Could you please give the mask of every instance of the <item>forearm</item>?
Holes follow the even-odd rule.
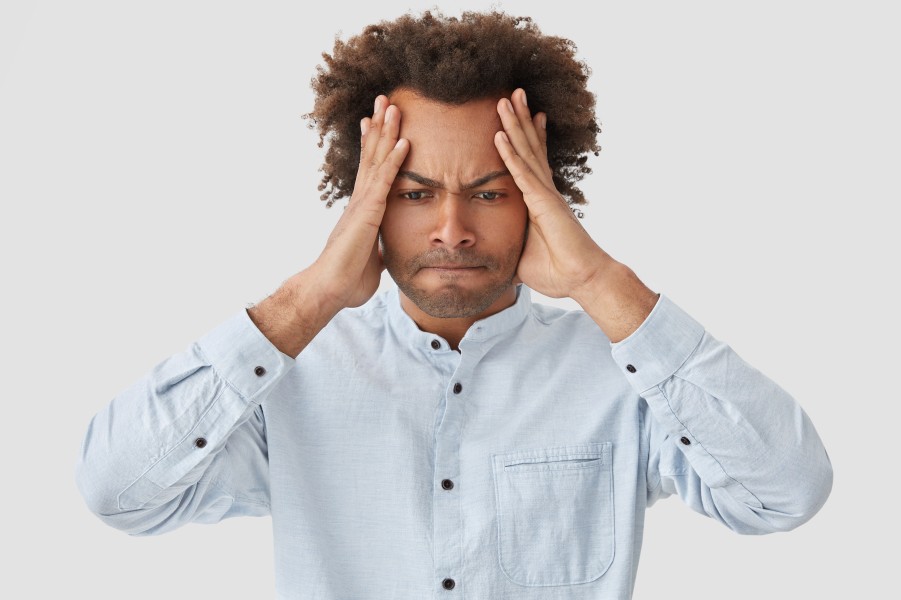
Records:
[[[230,471],[225,479],[234,485],[243,484],[256,470],[242,467],[249,461],[264,461],[264,454],[253,449],[264,446],[261,424],[254,425],[259,434],[244,426],[273,387],[295,362],[277,351],[257,329],[243,310],[182,352],[170,356],[121,393],[93,418],[83,441],[77,468],[77,483],[90,509],[110,524],[131,533],[145,533],[170,528],[197,518],[215,518],[208,511],[223,506],[214,496],[225,492],[217,486],[209,487],[214,467]],[[213,462],[226,443],[249,450],[223,454],[227,464]],[[251,482],[248,489],[261,487]]]
[[[703,327],[668,299],[662,296],[646,321],[630,337],[612,346],[613,359],[622,367],[624,376],[646,401],[653,417],[649,487],[661,486],[666,493],[677,492],[691,507],[718,519],[736,531],[750,534],[789,529],[807,521],[822,505],[831,490],[832,474],[830,461],[810,419],[788,392],[741,358],[734,350],[705,331]]]
[[[289,357],[296,358],[300,353],[337,313],[339,309],[336,302],[328,298],[318,285],[316,269],[315,265],[296,274],[283,283],[281,287],[265,299],[247,310],[248,315],[263,335],[280,351]]]

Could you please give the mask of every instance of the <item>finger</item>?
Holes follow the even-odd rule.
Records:
[[[547,115],[543,112],[538,112],[533,116],[532,120],[536,133],[539,147],[541,148],[545,157],[547,157],[547,132],[546,128],[547,120]]]
[[[383,111],[383,107],[387,99],[384,95],[380,95],[375,98],[372,118],[364,117],[364,121],[368,119],[366,127],[366,132],[362,134],[361,150],[360,163],[362,167],[372,162],[375,146],[375,142],[378,138],[384,116]]]
[[[372,167],[364,181],[357,180],[353,196],[360,196],[363,203],[379,213],[377,226],[379,222],[386,203],[387,196],[401,166],[405,159],[410,147],[408,140],[402,138],[396,141],[394,147],[390,150],[381,163]]]
[[[547,115],[543,112],[539,112],[532,118],[536,131],[543,158],[542,164],[546,166],[546,173],[552,182],[553,173],[548,161],[547,136]]]
[[[361,203],[369,207],[359,209],[365,211],[374,210],[372,221],[377,226],[380,220],[387,194],[409,149],[409,142],[397,139],[399,131],[399,109],[389,104],[387,97],[379,94],[374,103],[374,112],[372,118],[364,117],[361,121],[361,129],[362,143],[360,161],[349,208]]]
[[[365,146],[366,134],[370,126],[371,117],[365,117],[360,121],[361,133],[361,155],[360,157],[362,161],[363,155],[363,150],[365,150]]]
[[[503,131],[500,131],[495,134],[495,145],[504,162],[514,179],[516,184],[525,195],[536,193],[542,187],[531,167],[516,151],[507,133]]]
[[[549,188],[532,168],[515,150],[506,132],[500,131],[495,134],[495,145],[505,164],[513,177],[518,188],[523,192],[523,196],[530,213],[535,216],[551,210],[566,209],[565,201],[553,187]]]
[[[531,119],[527,118],[527,126],[535,137],[535,146],[530,143],[527,133],[515,111],[515,108],[508,98],[502,98],[498,104],[498,111],[506,134],[516,154],[522,158],[535,173],[542,173],[546,171],[541,163],[544,158],[539,158],[537,147],[537,136],[531,123]]]
[[[380,184],[384,187],[381,191],[381,197],[386,197],[388,192],[394,181],[399,170],[405,159],[410,147],[409,141],[403,137],[395,141],[393,147],[386,156],[384,161],[379,165],[378,173]]]
[[[527,99],[525,91],[521,88],[516,89],[511,97],[511,104],[528,141],[530,148],[534,151],[539,150],[541,145],[539,137],[529,109],[527,103]]]
[[[374,152],[372,158],[373,164],[377,165],[382,163],[394,148],[398,139],[400,120],[400,111],[398,107],[394,105],[390,105],[386,103],[386,108],[384,112],[384,118]]]

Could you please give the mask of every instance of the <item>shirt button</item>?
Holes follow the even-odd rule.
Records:
[[[453,481],[449,479],[443,479],[441,483],[443,489],[445,490],[449,490],[453,489],[454,485]]]
[[[691,443],[691,442],[688,438],[683,436],[682,438],[681,436],[680,442],[684,445],[690,445]]]
[[[195,447],[200,449],[204,448],[207,444],[207,440],[202,437],[198,437],[194,442]]]
[[[625,369],[631,373],[635,373],[636,372],[636,368],[631,364],[628,364]]]
[[[452,590],[455,586],[455,582],[453,579],[449,578],[445,578],[442,583],[442,586],[447,590]]]
[[[436,350],[440,349],[441,345],[440,341],[436,340],[432,340],[431,343],[431,347]]]
[[[254,373],[258,376],[262,376],[266,373],[266,369],[264,367],[260,366],[256,366],[254,370]]]
[[[462,384],[458,382],[454,384],[453,391],[454,394],[460,394],[462,390]]]

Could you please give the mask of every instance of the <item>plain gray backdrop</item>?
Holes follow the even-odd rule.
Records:
[[[412,0],[369,2],[80,1],[4,2],[0,11],[0,167],[4,421],[2,447],[3,573],[0,597],[54,598],[85,593],[94,598],[269,598],[274,596],[270,519],[234,519],[215,526],[193,525],[157,538],[132,538],[107,527],[87,511],[74,485],[74,465],[89,418],[138,377],[315,260],[342,208],[324,209],[316,189],[323,152],[300,116],[313,107],[309,82],[324,51],[373,22],[434,6]],[[545,33],[571,38],[593,71],[589,86],[597,97],[603,149],[583,187],[590,202],[583,222],[603,248],[630,267],[654,290],[663,292],[802,402],[821,434],[835,466],[835,490],[820,514],[793,533],[740,537],[671,498],[650,508],[636,599],[882,598],[892,594],[899,528],[895,490],[899,349],[897,209],[901,95],[898,86],[899,35],[890,1],[597,2],[588,14],[577,3],[555,2],[440,2],[444,12],[495,7],[533,17]]]

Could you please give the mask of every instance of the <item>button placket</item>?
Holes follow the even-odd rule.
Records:
[[[468,359],[458,354],[458,363],[445,384],[442,403],[445,409],[435,432],[435,448],[434,475],[436,479],[433,496],[433,540],[435,577],[443,590],[454,590],[460,583],[452,576],[461,574],[464,562],[463,533],[461,526],[466,516],[462,512],[461,499],[457,482],[460,475],[460,445],[466,411],[462,394],[465,382],[469,379]],[[442,343],[442,350],[447,347]]]

